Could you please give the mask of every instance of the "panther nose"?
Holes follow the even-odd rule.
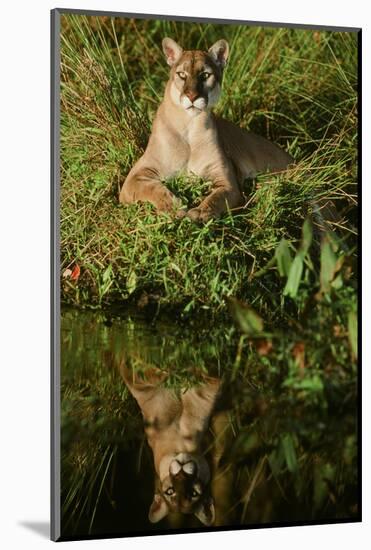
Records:
[[[188,462],[182,466],[184,472],[189,475],[193,475],[195,472],[196,468],[196,464],[192,461]]]
[[[174,476],[183,475],[185,474],[190,475],[194,475],[196,471],[196,466],[195,462],[191,461],[189,461],[185,463],[181,463],[177,460],[175,460],[171,463],[170,468],[170,473]]]
[[[189,91],[184,94],[189,98],[191,102],[194,102],[199,96],[200,95],[196,93],[198,92]]]
[[[180,464],[177,460],[173,460],[171,464],[170,465],[170,473],[175,476],[181,472],[182,468],[182,464]]]

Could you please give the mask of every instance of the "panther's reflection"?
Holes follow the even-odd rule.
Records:
[[[193,514],[206,526],[214,525],[216,518],[216,510],[214,498],[219,487],[215,486],[216,474],[225,442],[225,418],[222,413],[215,415],[215,406],[220,395],[221,380],[205,375],[199,385],[186,389],[181,388],[178,393],[163,386],[166,375],[161,370],[150,368],[140,375],[127,367],[123,361],[120,368],[123,377],[131,393],[139,404],[144,420],[146,437],[153,453],[156,476],[154,497],[149,512],[149,521],[156,523],[172,512],[187,514]],[[223,489],[222,498],[225,506],[228,500],[228,492],[224,477],[219,473],[219,481]],[[209,430],[212,417],[214,429],[219,429],[218,437]]]

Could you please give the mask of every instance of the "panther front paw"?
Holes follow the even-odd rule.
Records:
[[[181,219],[182,219],[187,216],[187,208],[185,207],[181,207],[183,208],[178,209],[175,214],[176,218]]]
[[[212,218],[214,217],[212,210],[208,208],[195,207],[195,208],[190,209],[187,213],[187,217],[188,217],[193,221],[201,223],[204,223],[208,221]]]
[[[167,189],[161,189],[161,191],[157,193],[156,199],[155,201],[157,209],[162,212],[174,213],[180,208],[182,204],[180,199],[178,198],[172,193]]]

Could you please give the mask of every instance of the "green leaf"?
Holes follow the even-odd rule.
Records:
[[[352,465],[357,458],[358,446],[357,441],[357,437],[355,434],[351,434],[346,438],[343,449],[343,458],[346,464],[348,465]]]
[[[169,267],[177,272],[182,276],[183,276],[183,272],[181,270],[178,266],[178,265],[173,262],[170,262],[169,265]]]
[[[282,238],[280,242],[275,251],[275,256],[277,263],[278,270],[281,277],[288,277],[290,269],[292,262],[292,257],[287,240]]]
[[[331,483],[334,479],[335,475],[335,470],[333,466],[329,463],[322,464],[321,462],[317,464],[316,463],[314,468],[313,499],[314,505],[316,510],[319,510],[324,504],[329,495],[329,491]]]
[[[293,438],[291,434],[285,434],[281,440],[281,443],[286,463],[288,470],[292,473],[296,472],[298,468],[298,465],[296,452]]]
[[[319,375],[313,374],[312,376],[302,379],[290,379],[286,380],[283,384],[284,387],[291,387],[296,390],[299,390],[312,393],[323,392],[324,388],[323,382]]]
[[[336,290],[342,288],[343,284],[343,279],[341,274],[338,274],[332,282],[330,286]]]
[[[194,303],[195,303],[193,299],[184,307],[183,311],[186,313],[190,311],[194,307]]]
[[[261,440],[256,432],[248,433],[245,432],[241,433],[233,446],[232,452],[234,456],[245,457],[258,450],[261,445]]]
[[[231,314],[235,320],[242,332],[251,335],[260,334],[263,330],[263,320],[251,307],[244,303],[234,298],[227,297],[227,300]]]
[[[302,254],[303,260],[306,254],[307,254],[311,244],[312,240],[313,233],[311,221],[307,218],[304,222],[304,223],[302,227],[302,239],[300,248],[299,252]]]
[[[112,274],[112,265],[110,264],[106,269],[103,274],[102,278],[103,282],[104,283],[108,282],[111,278]]]
[[[296,298],[298,290],[303,270],[303,258],[299,252],[295,257],[291,265],[287,282],[283,291],[283,296],[288,296],[292,298]]]
[[[129,275],[126,283],[126,287],[130,295],[131,294],[132,294],[136,288],[137,282],[137,277],[135,272],[133,270]]]
[[[303,271],[305,257],[307,254],[311,244],[313,234],[312,225],[309,219],[305,219],[302,229],[302,239],[300,247],[296,254],[296,255],[289,268],[288,277],[283,293],[284,296],[288,296],[292,298],[296,298],[298,291]]]
[[[348,315],[348,328],[349,340],[352,351],[353,354],[355,359],[357,359],[358,353],[358,327],[357,316],[355,312],[351,311]]]
[[[278,477],[285,463],[285,458],[282,446],[281,444],[278,448],[279,449],[274,449],[271,453],[268,458],[270,467],[274,476]]]
[[[334,252],[331,244],[328,238],[324,237],[321,244],[321,250],[320,259],[321,261],[320,278],[321,291],[325,293],[329,292],[331,287],[330,283],[334,278],[337,268],[339,267],[337,263],[337,258]]]

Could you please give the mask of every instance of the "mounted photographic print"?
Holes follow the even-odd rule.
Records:
[[[52,14],[52,540],[70,540],[361,521],[359,414],[358,300],[357,279],[360,252],[358,195],[360,170],[359,149],[360,30],[249,22],[57,9]]]

